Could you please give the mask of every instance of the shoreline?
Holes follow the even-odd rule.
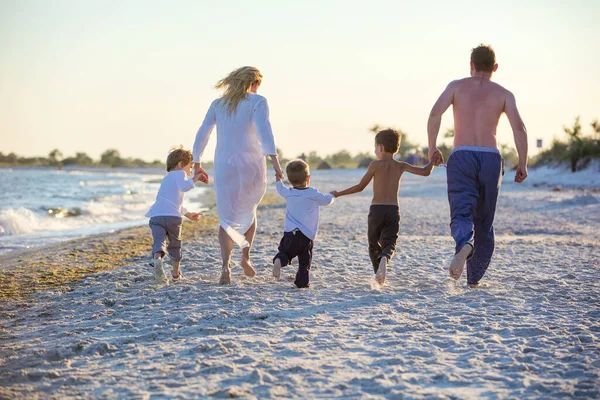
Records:
[[[147,224],[111,231],[33,248],[15,250],[4,254],[0,254],[0,309],[3,301],[17,298],[22,299],[40,291],[54,289],[62,292],[71,290],[71,286],[92,274],[117,269],[145,257],[151,258],[152,237]],[[217,235],[218,220],[213,192],[207,192],[202,203],[210,205],[199,221],[191,221],[184,218],[182,233],[185,242],[197,241],[202,237]],[[259,206],[259,210],[282,202],[278,197],[267,192]]]

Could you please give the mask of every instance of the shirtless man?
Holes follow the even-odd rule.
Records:
[[[371,162],[366,173],[358,184],[339,192],[335,191],[331,192],[336,198],[342,196],[360,192],[373,180],[373,197],[368,218],[368,233],[369,253],[375,274],[376,281],[381,285],[385,282],[387,266],[394,254],[399,230],[399,218],[398,193],[400,180],[404,172],[425,176],[429,176],[434,165],[442,162],[443,158],[440,151],[433,152],[429,164],[423,167],[417,167],[405,162],[399,162],[394,159],[394,155],[399,149],[401,138],[399,133],[391,129],[379,131],[375,137],[375,152],[377,160]]]
[[[447,174],[448,196],[451,214],[451,233],[456,243],[455,254],[450,266],[450,276],[456,280],[460,278],[466,261],[467,267],[467,282],[470,287],[476,287],[488,268],[494,249],[494,239],[493,222],[503,171],[503,160],[497,148],[496,131],[500,116],[505,112],[511,125],[519,158],[515,179],[519,184],[527,178],[527,156],[528,146],[526,129],[517,109],[514,95],[510,91],[491,81],[491,77],[498,67],[495,60],[495,53],[490,46],[480,45],[471,51],[470,71],[471,77],[454,81],[450,83],[432,108],[428,122],[429,154],[430,158],[439,151],[436,146],[436,142],[443,113],[452,105],[455,125],[454,149],[447,163]]]

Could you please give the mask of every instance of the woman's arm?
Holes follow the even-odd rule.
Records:
[[[254,123],[258,140],[259,140],[263,155],[277,156],[277,153],[269,117],[269,108],[266,99],[261,98],[256,105],[254,109]]]
[[[202,124],[197,132],[193,147],[193,161],[195,164],[194,171],[194,175],[197,175],[201,173],[205,175],[207,179],[200,179],[203,183],[208,183],[208,175],[205,170],[201,166],[201,158],[209,139],[212,131],[216,123],[216,114],[214,108],[215,101],[212,102],[209,108]]]
[[[348,195],[360,192],[362,192],[364,189],[370,182],[374,175],[375,171],[375,162],[371,162],[368,167],[367,171],[361,180],[358,184],[339,192],[335,191],[331,192],[336,198],[342,196]]]
[[[279,162],[277,155],[270,155],[270,157],[272,162],[272,166],[275,172],[276,176],[276,180],[281,181],[279,180],[283,180],[284,176],[284,174]]]

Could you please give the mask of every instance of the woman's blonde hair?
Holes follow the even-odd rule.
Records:
[[[236,110],[239,102],[246,98],[248,92],[251,86],[256,82],[260,83],[262,80],[262,76],[260,72],[257,68],[249,66],[244,66],[233,71],[226,77],[217,82],[215,88],[220,89],[224,89],[224,94],[221,99],[228,108],[228,113],[233,114]]]

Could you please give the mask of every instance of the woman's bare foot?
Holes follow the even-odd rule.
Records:
[[[449,272],[450,275],[453,279],[458,280],[462,274],[467,259],[473,250],[473,246],[469,243],[466,243],[461,249],[458,253],[456,253],[450,265]]]
[[[387,261],[388,261],[386,257],[381,257],[379,265],[378,270],[375,276],[376,281],[381,285],[385,283],[387,268]]]
[[[272,271],[273,277],[277,278],[275,279],[280,279],[281,275],[281,262],[279,258],[276,258],[273,265],[273,269]]]
[[[223,285],[227,285],[231,284],[231,270],[229,267],[222,269],[222,273],[220,279],[219,284]]]
[[[241,264],[242,267],[245,275],[249,277],[253,277],[257,274],[251,263],[249,259],[242,257]]]

